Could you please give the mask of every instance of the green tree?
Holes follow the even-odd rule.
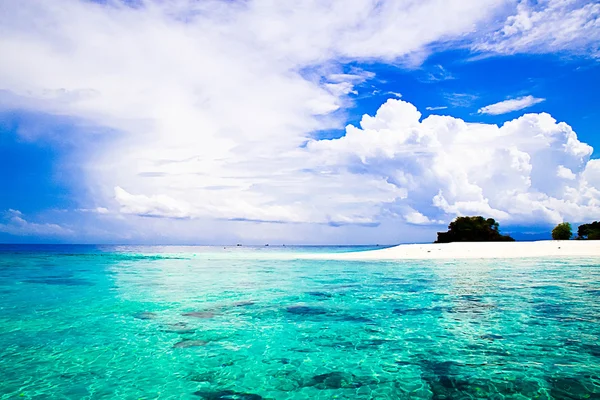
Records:
[[[578,227],[578,235],[577,239],[592,240],[600,240],[600,221],[595,221],[588,224],[583,224]]]
[[[552,238],[555,240],[567,240],[571,239],[572,235],[572,229],[570,223],[566,222],[565,222],[558,224],[552,231]]]
[[[501,241],[515,241],[512,237],[505,235],[501,235],[499,229],[499,225],[494,219],[490,218],[486,219],[481,216],[474,216],[470,217],[459,217],[449,224],[448,228],[448,232],[438,232],[438,236],[435,243],[468,242]]]

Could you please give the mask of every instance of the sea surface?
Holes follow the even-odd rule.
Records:
[[[368,262],[301,259],[302,254],[368,250],[349,247],[104,247],[82,246],[5,246],[0,246],[0,399],[206,399],[210,400],[319,399],[600,399],[600,259],[554,259]]]

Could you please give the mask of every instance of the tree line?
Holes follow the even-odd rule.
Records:
[[[600,221],[594,221],[594,222],[586,224],[579,225],[577,232],[576,240],[600,240]],[[571,224],[567,222],[564,222],[557,225],[552,231],[552,238],[555,240],[570,240],[573,236]]]
[[[511,236],[500,234],[499,223],[492,218],[485,218],[481,216],[467,216],[463,217],[458,217],[448,225],[448,232],[438,232],[436,243],[466,242],[515,241]],[[579,225],[576,239],[581,240],[600,240],[600,221],[595,221],[591,223]],[[552,231],[552,238],[555,240],[567,240],[571,239],[573,235],[571,226],[569,222],[564,222],[557,225]]]

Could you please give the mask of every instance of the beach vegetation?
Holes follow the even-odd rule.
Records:
[[[552,238],[555,240],[567,240],[571,239],[572,235],[572,228],[569,222],[564,222],[559,224],[552,230]]]
[[[515,241],[511,236],[500,234],[499,223],[492,218],[485,218],[481,216],[466,216],[457,218],[449,224],[447,232],[438,232],[436,243],[465,242],[509,241]]]
[[[600,221],[595,221],[588,224],[583,224],[578,227],[577,235],[577,239],[584,240],[600,240]]]

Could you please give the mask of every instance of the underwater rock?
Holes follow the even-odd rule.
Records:
[[[214,372],[206,372],[202,373],[197,373],[190,376],[189,378],[191,381],[204,383],[205,382],[214,382],[216,378],[217,380],[218,374]]]
[[[302,353],[310,353],[318,351],[319,350],[315,350],[307,348],[293,348],[292,351]]]
[[[372,320],[368,318],[360,316],[348,315],[343,315],[338,318],[342,321],[355,322],[360,323],[373,324],[376,323]]]
[[[157,314],[153,312],[141,312],[134,315],[134,318],[144,320],[150,320],[155,319],[157,318]]]
[[[302,306],[298,305],[299,306],[293,306],[287,307],[287,312],[291,314],[300,315],[308,315],[306,316],[315,315],[322,315],[327,314],[327,310],[321,307]]]
[[[182,335],[194,334],[196,331],[195,329],[187,328],[183,328],[181,329],[167,329],[161,330],[164,332],[173,333],[177,334]]]
[[[494,340],[498,340],[503,339],[503,336],[495,334],[485,334],[480,336],[481,339],[489,340],[493,341]]]
[[[372,339],[370,340],[366,340],[358,342],[354,347],[357,350],[363,350],[370,349],[381,346],[385,344],[391,343],[395,342],[393,340],[381,339]]]
[[[83,279],[73,278],[48,277],[47,277],[39,277],[41,278],[27,279],[22,282],[28,283],[39,284],[55,285],[76,286],[94,286],[93,283]]]
[[[261,396],[256,394],[236,392],[231,390],[222,390],[213,392],[207,391],[200,391],[194,392],[194,396],[195,395],[207,400],[261,400],[265,399]]]
[[[182,348],[199,347],[204,346],[208,344],[208,342],[201,340],[183,340],[172,346],[175,348]]]
[[[324,292],[312,291],[311,292],[307,292],[308,295],[321,298],[329,298],[333,297],[333,295],[329,293]]]
[[[430,312],[435,313],[446,311],[451,312],[451,310],[447,308],[439,306],[435,306],[428,308],[397,308],[393,310],[393,314],[402,315],[416,315]]]
[[[183,322],[176,322],[178,323],[169,324],[167,328],[162,330],[164,332],[174,333],[181,334],[191,334],[195,333],[195,329],[189,328],[188,327],[187,323]]]
[[[182,316],[203,319],[209,319],[214,317],[216,315],[212,312],[206,311],[200,311],[196,312],[193,312],[183,313]]]
[[[483,314],[488,312],[492,309],[496,308],[495,304],[484,303],[479,300],[468,300],[459,302],[454,308],[447,309],[448,313],[463,314]]]
[[[448,399],[461,398],[468,393],[476,393],[478,388],[471,387],[477,383],[466,380],[457,378],[451,369],[462,364],[452,361],[438,361],[424,360],[419,363],[423,369],[422,380],[426,382],[432,394],[432,399]]]
[[[288,358],[277,358],[273,359],[264,359],[263,358],[262,363],[267,364],[272,364],[274,363],[281,364],[285,365],[290,364],[291,360]]]
[[[590,381],[587,387],[582,380],[569,377],[553,377],[548,380],[551,385],[550,394],[554,399],[591,399],[600,398],[600,390]]]
[[[600,345],[594,344],[582,344],[581,347],[583,350],[596,357],[600,357]]]
[[[233,306],[238,307],[243,307],[252,306],[256,304],[254,301],[241,301],[233,304]]]
[[[190,335],[196,333],[196,330],[194,329],[182,329],[178,330],[166,330],[166,332],[168,332],[175,333],[181,335]]]
[[[599,296],[600,298],[600,289],[588,289],[590,290],[585,290],[585,292],[594,296]]]
[[[353,388],[357,388],[363,385],[356,380],[356,376],[350,373],[337,371],[328,373],[314,376],[310,380],[305,386],[313,386],[319,389],[330,389]]]

